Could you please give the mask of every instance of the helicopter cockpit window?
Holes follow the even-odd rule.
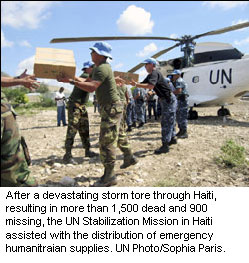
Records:
[[[235,48],[234,49],[222,50],[209,51],[205,52],[199,53],[194,54],[194,64],[198,64],[201,63],[219,61],[231,59],[241,59],[243,55],[242,53]]]
[[[198,83],[199,81],[199,76],[194,76],[192,79],[193,84],[194,83]]]

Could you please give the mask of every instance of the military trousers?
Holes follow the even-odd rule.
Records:
[[[177,102],[176,119],[178,126],[179,129],[183,130],[187,130],[188,118],[188,100],[186,96],[185,100],[182,100],[178,99]]]
[[[114,104],[102,106],[100,112],[101,117],[100,134],[99,140],[100,150],[100,158],[105,168],[114,166],[116,158],[116,152],[117,146],[124,154],[129,152],[131,152],[129,142],[127,136],[125,132],[125,122],[123,113],[124,109],[124,106],[122,102],[119,102]]]
[[[16,186],[20,186],[27,181],[30,176],[30,171],[27,164],[21,143],[21,137],[19,133],[19,129],[16,120],[16,115],[12,112],[10,104],[6,103],[1,103],[1,186],[9,186],[7,187]]]
[[[156,108],[157,116],[161,116],[161,105],[159,97],[156,104]]]
[[[148,114],[150,120],[151,118],[152,114],[152,110],[153,108],[153,113],[155,118],[157,117],[156,106],[156,100],[151,100],[153,101],[148,101]]]
[[[169,100],[167,100],[164,98],[160,99],[161,107],[162,110],[161,127],[162,143],[168,143],[172,140],[171,139],[175,137],[175,126],[176,110],[177,100],[174,94],[171,94],[171,96]]]
[[[131,102],[127,105],[126,114],[126,122],[128,126],[132,126],[133,123],[136,122],[137,118],[136,116],[135,105],[134,101],[132,102]]]
[[[145,102],[144,102],[140,100],[136,100],[135,104],[136,106],[135,105],[136,110],[137,120],[138,121],[141,123],[145,123],[146,107],[146,106]]]
[[[85,105],[69,101],[67,108],[68,108],[68,122],[66,138],[65,145],[66,151],[71,151],[74,141],[76,135],[78,131],[82,142],[83,148],[88,149],[90,148],[89,126],[89,122],[88,113]]]

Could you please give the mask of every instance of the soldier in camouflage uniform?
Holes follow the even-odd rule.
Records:
[[[133,97],[132,92],[130,88],[128,89],[127,87],[128,98],[128,102],[126,112],[126,121],[128,128],[126,131],[128,132],[132,131],[132,127],[136,127],[136,118],[137,118],[135,110],[135,102]]]
[[[31,161],[29,156],[27,147],[23,137],[21,137],[19,133],[19,129],[16,120],[16,113],[8,102],[4,94],[1,91],[1,186],[6,186],[10,187],[15,186],[36,186],[38,185],[34,177],[30,176],[30,171],[28,167]],[[23,85],[31,90],[39,85],[36,84],[34,76],[27,75],[25,70],[20,76],[15,78],[7,77],[1,77],[1,87],[7,87],[19,85]]]
[[[98,156],[98,155],[90,150],[89,126],[89,122],[87,109],[86,105],[89,99],[89,92],[82,90],[75,86],[70,96],[67,104],[68,114],[68,125],[65,144],[65,148],[66,152],[63,158],[64,163],[69,163],[76,164],[72,156],[72,149],[75,137],[78,131],[82,142],[82,145],[85,150],[85,156],[90,157]],[[83,72],[80,77],[87,79],[91,73],[94,65],[93,63],[88,61],[84,63],[82,68]]]
[[[147,89],[154,90],[159,98],[161,104],[162,112],[161,128],[162,140],[162,145],[159,149],[155,150],[155,154],[165,153],[169,152],[169,145],[176,143],[174,131],[176,103],[176,99],[174,94],[172,93],[170,88],[165,81],[160,71],[156,69],[157,61],[153,58],[148,58],[143,62],[148,73],[149,73],[142,83],[138,83],[132,80],[131,84],[137,87]]]
[[[92,92],[96,91],[97,100],[100,105],[100,113],[101,117],[100,134],[99,142],[100,146],[100,157],[105,169],[104,174],[94,186],[109,186],[117,184],[117,180],[114,172],[114,168],[116,157],[116,148],[119,147],[124,154],[124,162],[121,168],[125,168],[138,162],[134,156],[133,156],[128,139],[124,131],[120,130],[120,123],[122,122],[124,106],[120,99],[119,93],[116,85],[114,76],[111,67],[106,61],[108,57],[111,59],[111,46],[105,42],[97,42],[91,49],[92,60],[95,64],[91,77],[87,80],[83,78],[76,78],[73,80],[66,78],[58,78],[58,81],[69,82],[76,85],[79,88],[88,92]]]
[[[121,102],[123,102],[124,108],[123,113],[123,117],[120,124],[120,128],[119,132],[122,133],[124,133],[126,128],[127,109],[127,106],[129,102],[129,98],[127,86],[125,85],[125,81],[121,79],[119,80],[116,79],[118,89]]]
[[[181,77],[181,71],[179,70],[174,70],[172,74],[172,82],[175,88],[174,94],[176,95],[177,99],[176,120],[178,124],[179,131],[176,135],[177,137],[182,139],[187,138],[188,138],[187,128],[188,120],[188,97],[187,84]]]

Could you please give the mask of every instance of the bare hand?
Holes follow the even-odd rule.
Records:
[[[35,76],[28,75],[27,76],[20,79],[20,84],[24,86],[30,90],[31,91],[35,90],[36,89],[40,86],[39,84],[34,77]]]
[[[40,86],[38,82],[36,80],[35,75],[30,75],[26,73],[27,71],[27,69],[25,69],[23,73],[18,76],[19,81],[21,85],[25,86],[27,88],[31,91],[35,90],[36,89]]]
[[[89,82],[90,80],[89,76],[88,78],[78,77],[75,76],[73,80],[81,83],[84,82]]]
[[[71,79],[63,73],[60,73],[56,78],[58,82],[60,82],[69,83]]]
[[[125,84],[125,80],[123,79],[119,76],[115,77],[115,80],[116,84],[120,85],[124,85]]]
[[[137,83],[132,79],[130,82],[130,85],[135,86],[136,86]]]
[[[26,68],[25,71],[20,75],[19,76],[20,79],[27,78],[25,77],[30,77],[31,79],[36,80],[35,75],[32,75],[26,74],[27,70]]]

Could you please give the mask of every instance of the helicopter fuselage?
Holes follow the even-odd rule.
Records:
[[[224,106],[232,103],[239,97],[245,93],[249,91],[249,55],[245,55],[240,59],[217,61],[211,63],[209,62],[196,65],[192,67],[182,69],[183,74],[183,78],[188,85],[189,97],[189,107],[210,106]]]

